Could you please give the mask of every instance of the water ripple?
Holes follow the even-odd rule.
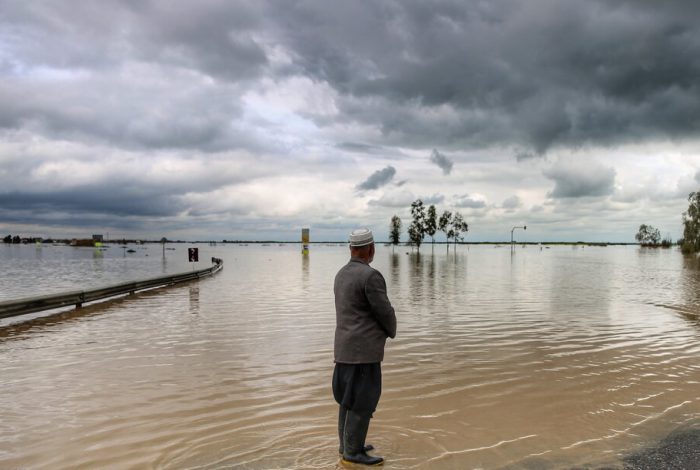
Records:
[[[374,265],[383,272],[399,318],[399,335],[388,343],[383,370],[383,394],[368,438],[387,459],[387,468],[570,468],[578,466],[621,466],[621,457],[699,419],[700,343],[698,271],[673,250],[651,254],[633,248],[517,250],[471,247],[456,254],[393,254],[380,248]],[[345,247],[319,247],[303,259],[294,247],[201,247],[226,261],[225,270],[213,278],[141,294],[49,318],[0,327],[0,402],[3,406],[0,428],[0,468],[244,468],[265,469],[340,468],[335,423],[337,410],[330,390],[335,319],[332,292],[332,277],[346,259]],[[86,272],[99,272],[100,279],[164,269],[151,259],[130,265],[122,259],[96,261],[85,253],[63,265],[46,249],[40,272],[73,282]]]

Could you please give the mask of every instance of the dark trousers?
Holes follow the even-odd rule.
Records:
[[[380,363],[352,364],[336,363],[334,370],[332,384],[334,397],[337,403],[343,407],[356,412],[372,414],[375,411],[381,395],[381,385],[382,379]]]

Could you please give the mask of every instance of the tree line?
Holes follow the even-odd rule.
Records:
[[[460,213],[446,210],[438,217],[436,206],[431,204],[427,209],[421,199],[418,199],[411,204],[411,212],[412,220],[407,230],[409,242],[417,247],[418,251],[426,235],[431,237],[431,241],[434,246],[435,240],[435,236],[438,231],[445,233],[447,244],[447,249],[449,250],[450,239],[456,245],[458,241],[462,241],[469,229],[468,225]],[[393,245],[399,245],[401,236],[402,220],[396,215],[391,217],[389,239]]]
[[[11,235],[6,235],[2,240],[4,243],[9,244],[31,243],[31,244],[39,242],[40,243],[45,241],[41,238],[33,238],[35,237],[27,238],[23,238],[18,235],[13,236]]]
[[[684,228],[683,238],[677,241],[677,244],[681,246],[681,250],[685,254],[700,252],[700,191],[696,192],[691,192],[688,197],[689,205],[688,209],[682,214],[682,221]],[[642,246],[649,247],[670,247],[672,244],[670,237],[661,240],[660,230],[650,225],[642,224],[639,228],[635,238]]]

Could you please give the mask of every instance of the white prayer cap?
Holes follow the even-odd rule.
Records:
[[[352,231],[349,236],[349,242],[351,247],[359,247],[363,246],[368,245],[374,242],[373,235],[371,230],[367,228],[360,228]]]

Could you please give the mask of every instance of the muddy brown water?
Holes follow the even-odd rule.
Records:
[[[634,247],[526,247],[462,246],[446,255],[445,246],[424,245],[420,255],[380,245],[373,265],[384,274],[399,323],[397,339],[388,342],[383,368],[385,388],[367,438],[387,460],[387,469],[539,469],[621,467],[623,457],[653,444],[676,429],[700,426],[700,266],[675,250],[651,250]],[[322,469],[338,467],[335,406],[330,389],[334,320],[332,284],[334,274],[348,258],[345,246],[313,246],[308,257],[301,256],[298,246],[220,246],[200,246],[200,260],[214,255],[225,259],[225,270],[212,278],[103,303],[50,318],[0,322],[0,468],[181,468]],[[38,261],[32,251],[1,252],[12,276],[3,273],[3,298],[28,295],[26,278],[34,281],[33,292],[66,288],[66,277],[85,285],[118,277],[141,278],[189,268],[180,251],[167,252],[165,264],[159,247],[151,247],[131,258],[108,255],[96,263],[94,254],[54,256],[48,247]]]

